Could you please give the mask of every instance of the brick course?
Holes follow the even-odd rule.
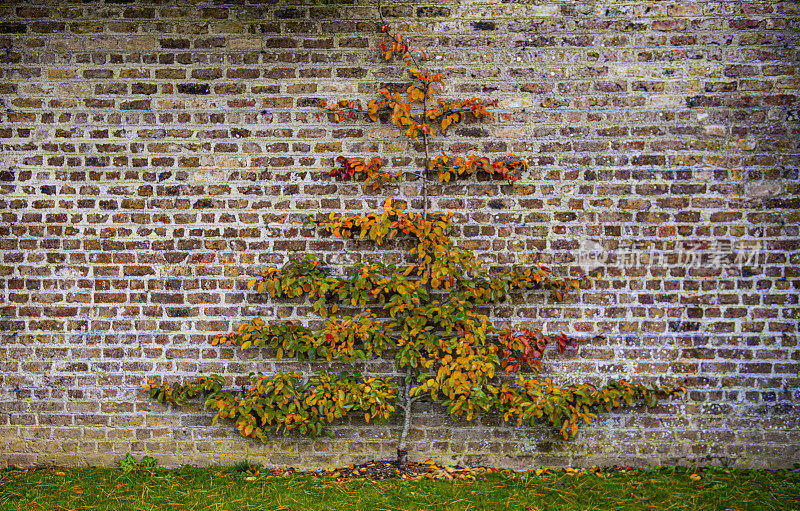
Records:
[[[335,426],[333,439],[278,438],[266,445],[241,439],[226,425],[212,426],[197,404],[174,412],[144,398],[140,383],[155,375],[173,379],[214,371],[232,378],[254,370],[309,369],[306,364],[275,362],[270,352],[242,352],[208,345],[209,337],[257,314],[269,319],[303,317],[311,308],[301,301],[274,302],[245,293],[245,282],[262,267],[314,252],[341,268],[372,250],[371,244],[327,238],[301,225],[308,212],[363,211],[380,205],[381,197],[328,177],[337,155],[387,155],[394,166],[414,166],[421,154],[386,124],[333,124],[315,117],[318,100],[372,97],[378,83],[402,83],[402,69],[380,61],[376,2],[350,1],[335,6],[298,3],[185,1],[7,0],[0,8],[0,374],[0,458],[15,464],[114,464],[127,452],[158,457],[163,464],[231,462],[245,458],[275,466],[319,467],[393,456],[399,423],[377,428],[352,417]],[[383,17],[431,56],[430,68],[445,73],[451,98],[480,96],[497,115],[497,123],[464,123],[433,143],[435,152],[517,153],[532,165],[515,186],[477,178],[432,188],[433,208],[456,212],[456,241],[495,265],[541,261],[563,273],[590,239],[613,254],[595,288],[568,304],[554,304],[534,293],[491,311],[500,320],[576,333],[589,340],[577,354],[549,357],[545,375],[560,381],[599,381],[609,378],[684,380],[691,389],[686,400],[604,414],[569,444],[544,427],[516,429],[489,415],[471,424],[447,420],[438,405],[420,403],[409,440],[411,458],[512,467],[727,462],[756,467],[786,467],[800,459],[798,308],[800,280],[800,145],[800,4],[796,2],[550,2],[535,4],[487,2],[384,2]],[[395,192],[419,208],[419,188],[412,180]],[[760,247],[757,260],[735,259],[747,243]],[[693,264],[690,257],[721,252],[721,259]],[[390,247],[380,257],[398,261],[401,251]],[[387,362],[374,361],[366,370],[389,371]]]

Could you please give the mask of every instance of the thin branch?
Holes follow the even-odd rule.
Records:
[[[425,167],[424,172],[422,177],[423,181],[423,218],[427,219],[428,203],[428,182],[430,162],[428,143],[428,139],[427,134],[423,133],[423,141],[425,152]]]
[[[382,24],[386,24],[386,23],[382,15],[381,0],[378,0],[377,3],[377,7],[378,15]]]

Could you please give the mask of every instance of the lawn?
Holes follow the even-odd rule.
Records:
[[[800,509],[800,471],[771,471],[728,469],[714,467],[699,469],[674,467],[610,470],[586,470],[574,469],[512,473],[482,469],[455,471],[443,466],[433,473],[380,480],[353,476],[354,470],[333,472],[328,475],[312,475],[270,471],[246,464],[233,467],[183,467],[175,470],[137,466],[127,470],[116,468],[91,468],[23,470],[9,469],[0,471],[0,510],[338,510],[589,510],[658,509],[681,510],[745,510]]]

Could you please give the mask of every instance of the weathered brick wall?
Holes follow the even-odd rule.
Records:
[[[243,291],[250,274],[306,253],[318,253],[340,267],[370,246],[338,242],[301,227],[308,212],[365,210],[380,204],[378,196],[363,197],[357,185],[332,181],[327,173],[338,154],[382,154],[398,165],[412,165],[419,154],[387,126],[359,123],[336,125],[315,117],[317,101],[349,97],[370,99],[377,83],[400,80],[402,69],[379,61],[376,3],[363,1],[332,6],[252,0],[5,0],[0,8],[0,178],[1,250],[0,458],[16,464],[114,464],[125,452],[154,455],[165,464],[223,462],[246,458],[274,465],[321,466],[393,456],[398,424],[377,428],[352,419],[337,425],[334,440],[278,439],[264,446],[235,437],[228,425],[208,426],[208,414],[168,410],[145,399],[139,385],[151,376],[176,378],[208,371],[234,376],[298,365],[273,362],[269,352],[247,353],[211,347],[209,337],[259,313],[266,318],[303,316],[308,306],[254,299]],[[455,211],[460,242],[493,263],[545,261],[562,273],[593,240],[614,256],[602,262],[605,274],[580,300],[557,306],[534,294],[494,310],[504,320],[576,333],[591,339],[576,356],[551,357],[546,374],[562,382],[613,378],[684,380],[691,390],[686,400],[605,414],[571,443],[560,442],[548,428],[512,428],[489,416],[472,425],[445,421],[438,406],[420,405],[411,437],[411,457],[518,467],[546,465],[733,462],[753,466],[786,466],[798,460],[798,276],[798,133],[798,25],[800,4],[791,2],[549,1],[536,2],[466,1],[458,2],[385,2],[385,18],[432,55],[431,68],[445,73],[453,97],[478,95],[499,115],[496,123],[462,125],[439,143],[455,152],[516,153],[529,159],[532,169],[515,185],[473,180],[434,189],[433,208]],[[396,192],[411,199],[420,195],[413,181]]]

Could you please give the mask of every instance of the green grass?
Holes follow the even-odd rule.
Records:
[[[140,468],[127,470],[104,468],[54,469],[28,471],[0,470],[0,510],[337,510],[550,510],[634,510],[657,509],[682,510],[745,510],[800,509],[800,473],[793,471],[724,470],[718,467],[699,470],[671,467],[602,472],[598,474],[557,471],[538,476],[533,473],[479,473],[477,480],[458,480],[451,482],[424,478],[416,480],[391,479],[380,481],[365,479],[337,480],[330,476],[282,475],[266,471],[255,475],[253,466],[196,468],[188,466],[173,470]],[[700,475],[699,481],[691,479],[691,474]]]

